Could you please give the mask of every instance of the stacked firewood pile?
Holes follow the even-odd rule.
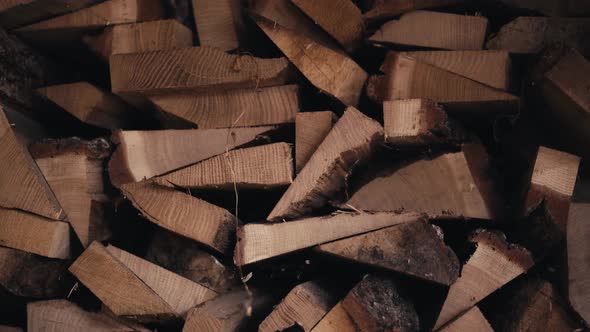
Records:
[[[0,0],[0,104],[0,331],[431,331],[583,331],[590,320],[590,185],[585,159],[590,156],[590,40],[590,4],[580,0],[191,0]]]

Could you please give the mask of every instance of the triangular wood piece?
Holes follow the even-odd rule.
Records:
[[[374,0],[370,9],[364,13],[364,18],[369,22],[392,18],[401,14],[419,9],[442,7],[453,5],[465,1],[463,0],[400,0],[396,1],[384,0]]]
[[[200,45],[214,47],[226,51],[236,50],[240,45],[240,41],[244,36],[240,35],[244,29],[242,15],[243,15],[241,5],[243,4],[238,0],[192,0],[193,13],[196,25],[196,29]]]
[[[461,152],[445,154],[430,160],[420,160],[404,164],[398,164],[379,173],[370,175],[370,180],[358,189],[343,206],[368,211],[416,211],[427,214],[432,218],[472,218],[494,220],[499,220],[502,214],[503,206],[501,196],[492,178],[488,157],[483,146],[476,144],[464,144]]]
[[[344,187],[347,174],[358,164],[362,164],[371,155],[376,144],[382,140],[383,130],[379,123],[366,116],[353,107],[349,107],[318,148],[295,180],[267,218],[269,221],[300,218],[316,208],[324,206],[328,199]]]
[[[534,263],[530,254],[526,249],[507,243],[504,234],[497,232],[480,230],[470,236],[470,241],[476,244],[475,251],[463,267],[459,278],[450,288],[446,299],[436,322],[435,329],[440,328],[448,322],[473,306],[501,287],[528,270]]]
[[[419,214],[412,213],[404,214],[385,213],[367,214],[339,213],[331,216],[310,218],[291,222],[258,224],[253,223],[244,225],[238,229],[238,241],[235,252],[234,261],[236,265],[241,266],[321,244],[391,226],[407,223],[420,218]]]
[[[371,265],[446,285],[451,285],[458,277],[460,268],[458,259],[452,250],[445,245],[439,230],[434,226],[430,225],[426,220],[418,220],[390,227],[364,234],[321,245],[316,249],[320,252]]]
[[[344,104],[350,106],[356,105],[368,75],[362,68],[346,55],[329,48],[293,31],[265,19],[256,19],[257,24],[273,42],[313,85],[323,92],[339,100]]]
[[[120,129],[129,126],[133,120],[134,110],[127,104],[118,97],[102,90],[86,82],[77,82],[77,83],[49,86],[37,89],[37,92],[62,108],[67,112],[83,122],[103,128],[110,129]]]
[[[470,114],[477,112],[515,112],[518,108],[519,98],[500,90],[496,89],[427,63],[419,61],[412,57],[392,52],[388,54],[381,68],[384,75],[371,76],[367,88],[367,93],[372,100],[380,101],[419,98],[430,99],[436,102],[443,103],[449,111],[455,111]]]
[[[32,302],[27,304],[27,330],[32,332],[51,331],[71,332],[86,331],[104,331],[133,332],[138,331],[145,332],[150,331],[136,324],[112,317],[100,312],[89,312],[84,310],[73,303],[66,300],[52,300],[50,301]]]
[[[122,193],[148,220],[164,228],[199,242],[222,253],[228,252],[233,243],[233,237],[236,227],[236,218],[226,210],[185,193],[147,181],[127,184],[121,187]]]
[[[83,41],[97,54],[107,62],[111,55],[117,54],[138,53],[161,50],[165,50],[188,47],[191,47],[193,43],[192,31],[181,23],[173,19],[169,19],[130,24],[115,25],[106,29],[98,35],[90,35],[84,36]]]
[[[293,123],[299,108],[298,88],[295,84],[257,89],[237,89],[218,91],[207,93],[199,93],[150,96],[150,101],[161,111],[171,114],[196,125],[200,129],[240,127],[267,125],[274,125],[286,123]]]
[[[234,150],[199,163],[155,179],[155,181],[163,185],[171,185],[179,187],[195,189],[221,189],[225,190],[244,189],[265,189],[289,186],[293,181],[293,164],[290,144],[285,143],[275,143],[250,148]]]
[[[0,170],[0,206],[8,208],[15,208],[27,211],[53,219],[61,220],[65,218],[65,214],[35,163],[32,159],[28,151],[18,141],[5,115],[3,110],[0,110],[0,147],[0,164],[4,166]]]
[[[587,287],[590,282],[590,241],[588,241],[590,234],[590,203],[586,202],[575,202],[570,205],[568,218],[567,231],[567,244],[568,290],[569,301],[574,309],[586,322],[590,322],[590,288]]]
[[[490,325],[477,306],[475,306],[463,314],[443,328],[438,331],[443,332],[463,332],[467,331],[490,332],[494,332],[494,329]]]
[[[405,52],[401,54],[416,58],[420,61],[439,67],[446,70],[466,77],[470,79],[490,86],[499,89],[507,91],[510,87],[510,82],[511,60],[508,52],[504,51],[495,51],[483,50],[481,51],[429,51]]]
[[[402,15],[400,19],[387,22],[372,36],[369,39],[369,41],[379,43],[389,43],[401,45],[416,46],[441,49],[458,50],[482,50],[486,35],[488,23],[487,18],[480,16],[472,16],[426,11],[414,11],[409,13]]]
[[[154,177],[201,161],[223,153],[255,140],[257,136],[276,128],[271,126],[264,127],[253,127],[225,129],[169,130],[145,131],[120,131],[114,133],[112,139],[118,146],[109,163],[109,173],[111,181],[116,187],[126,183],[135,182]]]
[[[9,0],[0,2],[0,26],[8,31],[18,27],[34,23],[51,17],[56,15],[60,15],[87,7],[100,1],[98,0],[80,0],[75,2],[59,0]]]
[[[334,113],[330,111],[324,111],[322,112],[304,112],[297,114],[296,121],[296,142],[295,146],[296,150],[296,172],[299,173],[303,168],[331,130],[334,124],[338,119]]]

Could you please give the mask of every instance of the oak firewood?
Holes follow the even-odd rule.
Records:
[[[217,48],[227,52],[236,49],[240,46],[240,42],[243,38],[244,25],[242,15],[241,1],[237,0],[192,0],[192,4],[197,33],[199,40],[201,46],[208,46]]]
[[[428,8],[441,7],[453,5],[465,1],[463,0],[399,0],[395,1],[389,0],[374,0],[370,9],[364,13],[364,18],[369,21],[376,21],[384,19],[389,19],[404,13],[419,9],[424,9]]]
[[[438,329],[465,311],[469,309],[495,291],[532,267],[534,263],[530,253],[524,248],[507,243],[502,233],[491,231],[479,230],[470,236],[470,241],[477,245],[475,251],[463,267],[459,279],[451,286],[434,328]]]
[[[291,222],[258,224],[254,223],[247,224],[239,228],[237,236],[238,240],[235,251],[234,261],[236,265],[241,266],[302,249],[348,237],[396,225],[407,223],[420,218],[419,214],[413,213],[401,214],[387,213],[363,214],[349,213],[339,213],[335,215],[303,219]]]
[[[304,112],[297,114],[296,121],[296,142],[295,146],[296,150],[296,172],[299,173],[303,168],[331,130],[334,124],[338,119],[334,113],[330,111],[324,111],[322,112]]]
[[[361,92],[368,75],[359,65],[346,55],[322,45],[305,36],[262,18],[258,18],[256,23],[285,55],[313,85],[326,94],[337,99],[347,106],[356,106]]]
[[[458,259],[452,250],[446,246],[436,227],[431,225],[425,220],[416,220],[416,221],[393,226],[368,233],[320,245],[317,249],[320,252],[371,265],[446,285],[451,285],[458,277],[460,268]]]
[[[285,187],[293,183],[293,165],[290,145],[286,143],[275,143],[250,148],[234,150],[169,174],[156,178],[155,181],[161,184],[193,189],[221,189],[225,190],[244,189],[264,189]]]
[[[193,43],[192,31],[181,23],[173,19],[169,19],[130,24],[124,24],[107,27],[104,31],[97,35],[88,35],[84,36],[83,40],[89,47],[92,50],[103,59],[108,61],[111,55],[133,53],[139,53],[152,51],[191,47]]]
[[[425,47],[454,50],[482,50],[486,35],[488,23],[487,18],[479,16],[471,16],[425,11],[415,11],[402,15],[399,20],[388,21],[368,40],[375,43],[390,43],[394,44]]]
[[[0,26],[5,29],[10,30],[25,25],[33,23],[55,16],[82,9],[100,1],[97,0],[82,0],[73,2],[60,0],[5,0],[0,3]]]
[[[329,198],[343,188],[348,173],[358,164],[362,164],[371,155],[376,144],[382,139],[383,129],[377,122],[364,115],[353,107],[349,107],[312,156],[309,161],[266,219],[272,221],[286,219],[292,219],[300,217],[315,209],[323,206]]]
[[[495,331],[490,325],[477,306],[474,306],[455,320],[451,322],[443,328],[438,331],[443,332],[461,332],[468,331],[491,332]]]
[[[271,126],[262,127],[253,127],[226,129],[168,130],[148,131],[119,131],[114,133],[112,139],[118,146],[109,163],[109,173],[111,181],[116,187],[126,183],[135,182],[154,177],[198,162],[223,153],[255,140],[257,136],[276,128]]]
[[[150,101],[161,111],[171,114],[196,125],[200,129],[240,127],[267,125],[274,125],[286,123],[293,123],[299,108],[298,88],[295,84],[257,89],[236,89],[207,93],[198,93],[151,96]]]
[[[590,245],[588,238],[590,235],[590,228],[588,224],[588,218],[590,215],[590,204],[586,202],[573,202],[569,208],[566,244],[567,242],[567,255],[568,295],[569,301],[574,309],[586,322],[590,322],[590,290],[587,285],[590,281]]]
[[[236,227],[236,218],[226,210],[185,193],[147,181],[127,184],[121,187],[122,192],[141,213],[147,219],[163,228],[192,239],[217,251],[223,253],[227,252],[233,244],[233,237]]]
[[[557,1],[549,0],[502,0],[500,1],[510,6],[523,9],[536,11],[548,16],[555,16],[559,17],[568,16],[583,16],[590,13],[590,4],[584,1],[570,0]]]

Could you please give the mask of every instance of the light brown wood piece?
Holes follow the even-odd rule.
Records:
[[[299,173],[303,168],[331,130],[334,124],[338,119],[334,113],[330,111],[324,111],[322,112],[304,112],[297,114],[296,121],[296,142],[295,146],[296,150],[296,172]]]
[[[317,251],[357,262],[371,265],[430,281],[450,286],[458,277],[460,268],[459,260],[451,249],[444,244],[442,233],[426,221],[421,219],[371,232],[332,242],[323,244],[317,247]]]
[[[346,51],[351,52],[361,45],[364,29],[364,24],[362,15],[360,9],[350,0],[291,0],[294,4],[308,16],[318,25],[338,42]]]
[[[158,184],[194,189],[221,189],[225,190],[244,189],[265,189],[285,187],[291,184],[293,180],[293,165],[290,145],[286,143],[275,143],[250,148],[235,150],[209,159],[188,167],[155,179]]]
[[[226,253],[233,243],[233,235],[236,225],[236,218],[226,210],[185,193],[147,181],[127,184],[121,187],[121,191],[142,214],[146,218],[159,226],[199,242],[221,253]]]
[[[364,13],[364,18],[369,21],[375,21],[392,18],[401,14],[415,10],[420,9],[449,6],[462,2],[463,0],[399,0],[395,1],[387,0],[374,0],[371,9]]]
[[[477,306],[475,306],[460,316],[449,324],[443,328],[438,331],[443,332],[460,332],[469,331],[490,332],[494,332],[493,328],[490,325]]]
[[[161,111],[178,117],[195,124],[200,129],[240,127],[293,123],[299,108],[298,86],[294,85],[287,85],[255,89],[236,89],[203,93],[178,94],[154,96],[149,97],[150,101]]]
[[[376,43],[390,43],[402,45],[426,47],[441,49],[456,50],[482,50],[486,35],[488,22],[487,18],[479,16],[471,16],[425,11],[413,11],[402,16],[397,20],[393,20],[384,24],[373,36],[369,37],[369,41]]]
[[[413,221],[421,217],[417,213],[397,214],[391,213],[359,214],[342,212],[331,216],[308,218],[291,222],[264,224],[246,224],[238,229],[238,241],[235,252],[234,261],[236,265],[241,266],[284,254],[351,236]]]
[[[25,25],[37,22],[54,16],[81,9],[88,6],[95,4],[98,0],[82,0],[73,2],[66,0],[2,0],[0,3],[0,26],[5,29],[10,30]]]
[[[169,130],[145,131],[120,131],[113,134],[112,140],[118,146],[109,163],[109,173],[111,181],[116,187],[126,183],[135,182],[154,177],[201,161],[223,153],[255,140],[257,136],[276,128],[271,126],[263,126],[261,127],[253,127],[225,129]]]
[[[53,219],[61,220],[65,218],[65,214],[35,163],[26,148],[20,144],[7,119],[3,110],[0,110],[0,150],[0,164],[4,166],[0,168],[0,206],[7,208],[15,208],[27,211]]]
[[[484,50],[480,51],[429,51],[405,52],[401,54],[416,58],[418,60],[441,68],[495,88],[507,91],[510,87],[511,60],[508,52],[504,51],[491,50]]]
[[[284,58],[264,59],[246,55],[239,55],[229,54],[217,49],[209,47],[193,47],[174,50],[157,51],[141,53],[113,55],[110,59],[110,67],[112,91],[117,94],[132,96],[138,95],[153,95],[165,93],[222,91],[231,88],[254,88],[286,84],[289,74],[288,60]]]
[[[240,46],[241,33],[243,29],[241,2],[238,0],[192,0],[192,4],[197,34],[199,38],[200,45],[214,47],[226,51],[230,51],[236,49]]]
[[[536,11],[548,16],[582,16],[590,13],[590,3],[585,1],[569,0],[558,1],[546,0],[500,0],[504,3],[511,6],[524,9]]]
[[[587,286],[590,281],[590,246],[590,242],[587,240],[590,235],[590,226],[588,216],[590,216],[590,203],[584,202],[575,202],[570,205],[569,210],[567,229],[567,239],[568,281],[568,293],[569,301],[574,309],[586,322],[590,322],[590,301],[588,301],[590,294],[590,288]]]
[[[105,60],[108,61],[111,55],[117,54],[138,53],[160,50],[165,50],[188,47],[191,47],[193,43],[192,31],[181,23],[173,19],[169,19],[130,24],[124,24],[107,27],[104,31],[97,35],[90,35],[84,36],[83,41],[97,54]]]
[[[368,211],[414,211],[425,213],[432,218],[472,218],[492,220],[501,220],[503,206],[500,194],[490,171],[489,159],[483,146],[476,144],[464,144],[461,152],[444,154],[431,160],[421,160],[397,165],[384,171],[380,174],[372,174],[369,180],[357,190],[343,206]]]
[[[139,325],[109,316],[103,313],[97,312],[89,312],[84,310],[73,303],[66,300],[52,300],[50,301],[31,302],[27,304],[27,330],[33,332],[55,332],[104,331],[131,332],[139,331],[144,332],[150,331]]]
[[[379,123],[361,113],[353,107],[349,107],[312,156],[309,161],[266,219],[270,221],[302,217],[316,208],[322,207],[330,197],[343,188],[348,173],[358,164],[362,164],[372,154],[374,147],[383,138],[383,130]]]
[[[131,121],[133,120],[134,110],[119,98],[94,86],[87,82],[77,82],[68,84],[49,86],[37,89],[37,92],[62,108],[67,112],[83,122],[110,130],[123,128],[130,125]]]
[[[497,232],[480,230],[470,236],[470,241],[476,244],[476,250],[462,268],[461,275],[457,281],[451,286],[434,328],[438,329],[457,316],[475,305],[480,301],[501,287],[528,270],[534,263],[530,254],[526,249],[507,243],[504,234]]]
[[[350,58],[344,54],[333,50],[306,37],[265,19],[257,19],[256,23],[308,80],[321,91],[337,99],[347,106],[356,106],[361,92],[368,75],[363,69]]]

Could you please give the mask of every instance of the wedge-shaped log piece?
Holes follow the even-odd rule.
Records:
[[[126,183],[135,182],[154,177],[198,162],[221,154],[241,145],[254,141],[260,135],[277,127],[264,126],[256,127],[225,129],[134,131],[120,131],[114,133],[112,139],[118,146],[109,163],[109,173],[111,181],[116,187]]]
[[[293,123],[299,108],[298,88],[295,84],[257,89],[236,89],[204,93],[179,94],[154,96],[149,97],[150,101],[161,111],[171,114],[196,125],[200,129],[240,127]]]
[[[435,325],[435,329],[439,328],[451,320],[472,307],[498,289],[523,273],[533,266],[534,262],[530,254],[526,249],[507,243],[503,234],[498,232],[480,230],[470,236],[470,241],[476,244],[475,251],[463,267],[459,279],[451,286]]]
[[[293,31],[265,19],[257,19],[257,24],[275,44],[311,83],[323,92],[337,99],[347,106],[356,106],[368,74],[347,55],[329,48]]]
[[[444,154],[431,160],[417,160],[406,165],[401,164],[385,170],[380,174],[370,175],[370,180],[353,194],[344,206],[350,206],[356,209],[368,211],[416,211],[427,214],[432,218],[456,218],[460,217],[496,220],[502,215],[502,200],[492,177],[488,157],[483,146],[476,144],[464,144],[461,152]]]
[[[415,221],[390,227],[364,234],[320,245],[318,251],[362,263],[387,269],[445,285],[451,285],[458,277],[460,268],[458,259],[452,250],[446,246],[439,231],[425,220],[420,219]]]
[[[0,164],[4,166],[0,168],[0,206],[8,208],[15,208],[27,211],[53,219],[61,220],[65,218],[65,214],[38,168],[32,159],[25,147],[20,144],[7,119],[3,110],[0,110],[0,147]]]
[[[141,53],[115,55],[110,58],[110,66],[112,91],[117,94],[132,96],[138,94],[150,95],[175,92],[199,92],[222,91],[229,88],[250,88],[271,86],[285,84],[289,73],[288,61],[284,58],[264,59],[246,55],[232,55],[210,47],[193,47],[174,50],[157,51]]]
[[[73,303],[66,300],[53,300],[49,301],[33,302],[27,304],[27,330],[33,332],[48,331],[76,332],[81,331],[106,331],[129,332],[134,332],[138,331],[145,332],[150,331],[139,325],[116,318],[100,312],[89,312],[84,310]]]
[[[222,253],[226,253],[233,243],[233,233],[236,227],[236,218],[226,210],[185,193],[147,181],[127,184],[121,187],[124,196],[150,221],[164,228],[199,242]]]
[[[481,51],[428,51],[408,52],[402,53],[418,60],[441,68],[495,88],[507,91],[510,87],[510,82],[511,60],[508,52],[492,50],[493,51],[483,50]]]
[[[402,99],[423,98],[444,104],[449,112],[454,111],[464,114],[471,114],[475,112],[515,112],[518,108],[519,98],[503,91],[488,86],[430,64],[419,61],[412,57],[391,52],[386,58],[380,70],[385,74],[370,77],[366,92],[372,100],[381,101]]]
[[[5,0],[0,3],[0,26],[5,29],[10,30],[24,25],[31,24],[49,18],[53,16],[60,15],[87,7],[99,2],[99,0],[82,0],[73,2],[66,0]]]
[[[377,122],[361,113],[353,107],[349,107],[312,156],[307,164],[267,218],[271,221],[286,219],[294,219],[305,215],[314,209],[324,206],[328,199],[344,187],[346,178],[355,165],[363,163],[372,153],[376,144],[382,139],[383,129]]]
[[[363,17],[359,8],[350,0],[292,0],[292,2],[340,44],[346,51],[352,51],[358,47],[362,42],[364,27]]]
[[[87,287],[117,316],[133,316],[138,319],[146,321],[156,319],[173,317],[183,315],[190,307],[208,300],[216,296],[215,292],[209,289],[114,247],[105,248],[97,242],[93,242],[72,265],[69,270]]]
[[[372,1],[372,6],[368,11],[364,13],[364,17],[368,22],[392,18],[401,14],[419,9],[423,9],[449,6],[465,1],[463,0],[402,0],[398,1],[382,0]]]
[[[475,306],[463,314],[440,330],[442,332],[457,332],[472,331],[489,332],[493,332],[494,330],[490,325],[477,306]]]
[[[226,51],[230,51],[236,49],[240,46],[240,40],[244,38],[241,34],[244,29],[243,24],[241,4],[240,0],[192,0],[192,4],[197,34],[199,39],[200,45],[214,47]]]
[[[590,203],[586,202],[575,202],[570,205],[568,218],[567,233],[568,290],[569,301],[574,309],[586,322],[590,322],[590,288],[587,286],[590,282],[590,242],[587,240],[590,235]]]
[[[484,44],[488,23],[487,18],[479,16],[471,16],[425,11],[414,11],[403,15],[399,20],[388,21],[374,35],[369,38],[369,41],[379,43],[390,43],[395,44],[454,50],[481,50]]]
[[[78,82],[76,83],[50,86],[37,89],[37,92],[62,108],[67,112],[83,122],[103,128],[110,129],[120,129],[129,126],[133,120],[134,110],[119,98],[86,82]]]
[[[226,190],[243,189],[261,189],[281,187],[285,187],[293,182],[293,165],[290,145],[286,143],[276,143],[249,148],[234,150],[161,177],[155,179],[159,184],[195,189],[209,189],[213,188]]]
[[[330,111],[324,111],[322,112],[304,112],[297,114],[296,121],[296,142],[295,146],[296,150],[296,170],[298,174],[303,168],[331,130],[334,124],[338,119],[334,113]]]
[[[351,290],[346,297],[331,310],[311,331],[316,332],[339,332],[366,331],[370,332],[385,331],[419,331],[419,319],[413,304],[404,296],[400,294],[399,287],[390,279],[380,276],[368,275]]]
[[[246,224],[238,229],[238,239],[234,259],[236,265],[240,266],[321,244],[391,226],[407,223],[418,219],[421,215],[414,213],[401,214],[387,213],[363,214],[340,213],[332,216],[309,218],[291,222],[268,224]]]
[[[321,281],[309,281],[298,285],[290,291],[287,295],[273,311],[259,326],[259,332],[283,331],[295,326],[299,326],[305,331],[310,331],[328,312],[338,301],[337,295],[333,292]]]
[[[407,99],[405,100],[386,101],[383,103],[384,121],[384,129],[386,142],[399,147],[412,147],[428,145],[447,144],[459,143],[467,138],[463,130],[459,125],[449,118],[446,112],[438,105],[431,100],[423,99]]]
[[[117,54],[138,53],[161,50],[165,50],[188,47],[191,47],[193,43],[192,31],[181,23],[173,19],[169,19],[130,24],[125,24],[112,26],[107,28],[101,33],[97,35],[90,35],[84,36],[83,41],[97,54],[105,60],[108,61],[111,55]]]

